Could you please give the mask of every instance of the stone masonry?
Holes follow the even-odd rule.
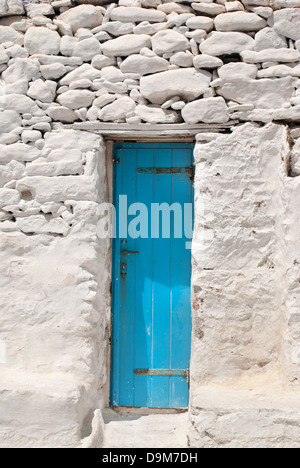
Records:
[[[113,124],[146,130],[156,124],[158,137],[162,124],[174,125],[174,138],[178,127],[199,126],[195,150],[195,228],[192,289],[193,321],[192,377],[188,435],[190,447],[300,447],[300,268],[300,0],[202,0],[198,1],[122,0],[113,4],[106,0],[67,0],[45,1],[0,0],[0,433],[0,447],[100,447],[103,442],[102,408],[108,406],[110,314],[111,244],[97,237],[98,205],[109,200],[110,191],[105,141],[100,128]]]

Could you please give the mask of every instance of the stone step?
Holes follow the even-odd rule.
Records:
[[[105,423],[104,440],[104,448],[182,448],[187,447],[188,412],[171,414],[169,411],[158,410],[142,409],[118,410],[106,409],[103,414]]]

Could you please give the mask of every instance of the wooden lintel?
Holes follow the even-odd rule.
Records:
[[[93,133],[102,135],[106,140],[123,141],[133,140],[146,141],[185,141],[189,142],[194,141],[197,134],[209,132],[224,132],[229,130],[240,122],[235,120],[225,124],[198,124],[194,125],[186,124],[140,124],[134,125],[123,123],[118,124],[97,122],[77,122],[73,124],[64,125],[60,124],[55,124],[54,128],[65,128],[86,131]]]

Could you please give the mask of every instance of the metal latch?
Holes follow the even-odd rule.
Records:
[[[158,376],[183,377],[187,379],[188,383],[189,383],[190,378],[190,374],[189,369],[185,370],[177,369],[135,369],[134,372],[136,375],[151,376]]]

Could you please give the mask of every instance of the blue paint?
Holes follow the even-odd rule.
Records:
[[[187,203],[193,203],[193,187],[187,169],[193,165],[193,145],[184,143],[157,143],[151,144],[124,143],[114,145],[114,202],[117,212],[116,238],[113,247],[113,300],[112,345],[111,406],[139,407],[187,408],[189,400],[189,382],[179,371],[175,376],[165,375],[141,375],[134,371],[138,369],[189,370],[191,339],[191,306],[190,302],[191,264],[191,251],[186,248],[186,242],[191,239],[174,237],[174,226],[171,227],[171,238],[162,238],[162,231],[158,238],[142,238],[132,239],[124,234],[124,222],[130,222],[134,217],[121,212],[124,239],[119,236],[119,195],[127,195],[128,206],[136,202],[144,203],[149,209],[149,230],[151,234],[151,203],[180,203],[182,207]],[[122,255],[122,249],[140,253]],[[166,174],[166,168],[183,168],[183,170],[173,170]],[[163,174],[156,168],[163,168]],[[143,172],[142,168],[151,168]]]

